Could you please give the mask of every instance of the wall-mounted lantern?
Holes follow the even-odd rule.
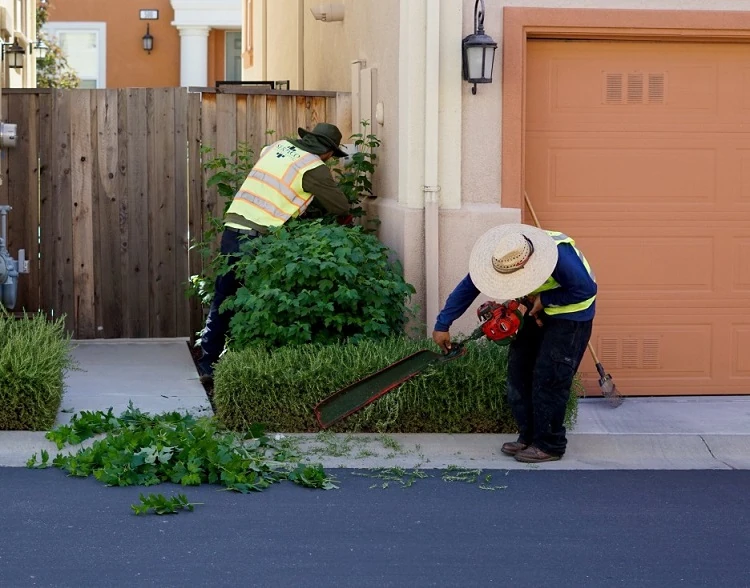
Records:
[[[26,52],[18,43],[16,40],[12,43],[2,43],[2,49],[3,59],[7,61],[8,67],[15,69],[20,69],[24,67],[25,56]]]
[[[153,48],[154,39],[150,32],[150,25],[151,24],[147,23],[147,29],[146,33],[142,38],[142,45],[144,50],[150,54]]]
[[[34,54],[37,60],[46,58],[48,54],[50,49],[48,45],[41,39],[37,39],[33,44],[30,44],[29,49],[30,53]]]
[[[493,70],[495,52],[498,44],[484,32],[484,23],[485,9],[484,0],[476,0],[474,10],[474,33],[464,38],[462,43],[463,49],[463,76],[466,81],[473,84],[472,94],[476,94],[476,84],[483,83],[491,83]]]

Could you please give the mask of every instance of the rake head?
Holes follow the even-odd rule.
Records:
[[[599,380],[599,386],[604,397],[608,399],[610,405],[615,408],[621,405],[624,399],[620,394],[610,374],[604,374]]]

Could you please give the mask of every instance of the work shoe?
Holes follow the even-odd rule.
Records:
[[[512,442],[507,442],[502,445],[501,450],[502,453],[509,456],[515,456],[518,452],[523,450],[527,448],[528,444],[518,441]]]
[[[550,454],[532,445],[524,449],[517,452],[514,456],[517,461],[527,463],[539,463],[543,462],[556,461],[561,459],[561,455]]]

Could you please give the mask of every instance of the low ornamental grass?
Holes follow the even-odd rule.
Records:
[[[288,346],[270,350],[258,347],[228,352],[217,365],[213,400],[218,418],[230,429],[243,430],[255,423],[264,423],[269,430],[281,432],[310,432],[320,430],[312,411],[315,405],[329,395],[413,353],[425,349],[438,350],[431,340],[415,341],[400,336],[384,340],[364,340],[354,344],[308,345]],[[488,342],[470,343],[465,356],[443,364],[436,364],[358,412],[331,427],[335,432],[446,433],[516,433],[516,428],[506,401],[507,348]],[[575,422],[577,398],[575,389],[568,404],[567,423]]]
[[[48,430],[53,426],[63,397],[65,371],[74,367],[70,352],[70,341],[62,319],[51,321],[41,314],[29,315],[16,319],[0,309],[0,430]]]

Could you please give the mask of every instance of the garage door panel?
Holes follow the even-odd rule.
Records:
[[[750,46],[729,44],[568,42],[533,42],[528,45],[527,116],[525,187],[544,226],[572,235],[593,266],[600,289],[592,341],[606,369],[612,373],[622,393],[636,395],[683,394],[750,394]],[[580,370],[589,394],[598,394],[598,376],[590,357],[585,357]]]
[[[527,93],[527,124],[530,131],[593,121],[600,125],[609,122],[640,122],[673,125],[692,124],[697,121],[704,125],[732,124],[740,112],[750,110],[750,47],[742,45],[722,45],[675,43],[620,43],[616,42],[578,43],[575,49],[561,48],[560,43],[536,41],[529,44],[529,74],[539,91]]]

